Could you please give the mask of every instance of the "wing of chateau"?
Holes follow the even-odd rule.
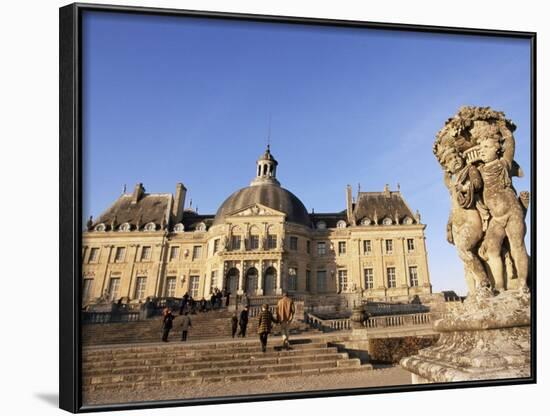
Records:
[[[347,186],[342,211],[331,213],[309,213],[298,197],[281,186],[276,177],[278,163],[268,147],[256,164],[256,176],[249,186],[236,191],[223,202],[215,215],[200,215],[191,209],[185,209],[186,188],[179,183],[174,194],[147,193],[142,184],[137,184],[132,193],[122,195],[103,213],[94,220],[90,219],[83,235],[83,304],[90,303],[99,298],[139,303],[148,297],[180,297],[187,292],[197,299],[208,296],[216,288],[235,294],[246,293],[250,296],[274,296],[286,291],[311,298],[354,293],[371,300],[404,301],[431,293],[423,224],[418,213],[413,213],[399,191],[390,191],[387,185],[382,192],[359,192],[353,199],[351,187]]]

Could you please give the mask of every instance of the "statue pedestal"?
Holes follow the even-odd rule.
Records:
[[[412,374],[412,384],[517,378],[530,377],[531,340],[530,327],[531,322],[530,311],[530,294],[511,290],[495,296],[489,296],[482,294],[471,296],[462,304],[442,319],[438,320],[434,323],[434,329],[441,334],[438,342],[432,347],[420,350],[418,354],[401,360],[400,365]]]

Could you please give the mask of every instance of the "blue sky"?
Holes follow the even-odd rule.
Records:
[[[516,159],[525,170],[525,178],[515,180],[516,190],[529,190],[530,78],[530,46],[528,40],[326,27],[86,12],[83,21],[83,68],[84,218],[101,214],[120,194],[125,183],[130,191],[136,182],[143,182],[148,192],[174,192],[176,182],[183,182],[200,213],[213,213],[230,193],[249,184],[255,173],[255,161],[265,148],[271,118],[271,148],[279,163],[278,180],[301,199],[308,211],[329,212],[345,209],[345,185],[352,184],[355,193],[359,182],[363,191],[381,191],[386,183],[395,190],[398,182],[410,207],[421,212],[426,231],[431,280],[435,291],[452,289],[465,294],[462,266],[453,247],[445,242],[445,229],[450,205],[441,170],[431,151],[435,134],[462,105],[490,106],[507,114],[516,124]]]

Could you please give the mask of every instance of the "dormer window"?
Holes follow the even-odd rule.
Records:
[[[383,219],[383,225],[392,225],[393,222],[391,218],[387,217]]]
[[[361,224],[362,225],[366,226],[371,225],[372,221],[368,218],[366,217],[362,219]]]
[[[203,222],[202,222],[198,224],[196,228],[196,231],[202,232],[206,231],[206,224]]]
[[[148,223],[147,223],[144,228],[145,231],[155,231],[156,229],[156,224],[152,222]]]
[[[404,218],[403,223],[404,224],[409,225],[413,224],[413,220],[412,218],[407,216],[407,217]]]
[[[345,221],[341,220],[339,221],[338,221],[336,226],[338,227],[336,228],[346,228],[347,225]]]
[[[317,221],[316,228],[320,230],[325,230],[326,228],[326,223],[323,221],[319,221],[318,223]]]
[[[102,232],[106,231],[106,225],[103,223],[101,223],[97,225],[96,226],[94,229],[95,231]]]
[[[121,224],[119,227],[119,231],[123,232],[127,232],[131,230],[131,226],[128,222]]]

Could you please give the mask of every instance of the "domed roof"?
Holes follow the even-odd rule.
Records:
[[[214,224],[220,224],[228,215],[257,203],[279,211],[283,212],[287,215],[286,221],[295,223],[310,227],[311,223],[307,210],[301,201],[293,194],[289,191],[275,184],[265,183],[267,184],[259,184],[240,189],[228,197],[222,204],[218,210],[214,220]]]

